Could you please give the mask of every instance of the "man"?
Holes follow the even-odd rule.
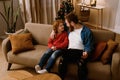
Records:
[[[94,49],[94,40],[93,35],[90,29],[84,25],[83,25],[80,23],[79,22],[77,15],[76,15],[73,13],[69,13],[69,14],[65,16],[65,20],[66,24],[69,28],[70,33],[69,34],[69,43],[68,48],[65,52],[63,56],[63,60],[62,64],[60,68],[60,73],[63,78],[64,78],[66,71],[67,64],[73,62],[73,63],[77,63],[78,67],[78,75],[80,80],[87,80],[87,71],[86,64],[91,54]]]

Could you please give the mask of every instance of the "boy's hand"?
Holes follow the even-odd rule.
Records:
[[[57,47],[53,46],[50,48],[54,51],[57,49],[55,48]]]
[[[87,52],[83,52],[82,56],[81,57],[81,58],[86,59],[88,57],[88,53]]]

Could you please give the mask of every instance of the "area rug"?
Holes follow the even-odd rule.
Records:
[[[42,74],[36,75],[22,80],[62,80],[57,74],[49,73],[44,73],[46,74]]]

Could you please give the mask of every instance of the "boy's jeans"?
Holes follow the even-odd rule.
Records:
[[[52,49],[48,49],[44,54],[41,59],[38,65],[42,68],[43,68],[43,66],[47,63],[46,67],[47,71],[51,71],[50,70],[54,64],[57,58],[62,54],[62,50],[57,50],[53,51]]]

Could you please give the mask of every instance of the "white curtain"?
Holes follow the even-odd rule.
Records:
[[[54,21],[58,10],[60,6],[61,0],[19,0],[19,2],[21,10],[21,14],[23,17],[23,19],[25,23],[28,22],[42,23],[46,24],[50,24]]]
[[[116,32],[120,34],[120,0],[118,6],[117,11],[115,23],[115,32]]]

